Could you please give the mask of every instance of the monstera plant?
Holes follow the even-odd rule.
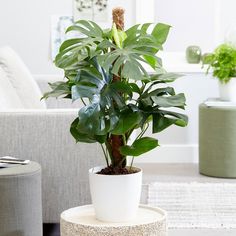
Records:
[[[75,101],[80,99],[84,106],[78,111],[78,115],[71,125],[70,131],[77,142],[92,143],[99,143],[102,148],[106,162],[106,167],[98,170],[95,174],[112,175],[126,174],[132,176],[132,173],[139,172],[136,168],[127,167],[127,156],[137,157],[159,146],[159,142],[156,138],[144,136],[148,128],[152,126],[152,133],[159,133],[172,125],[187,126],[187,116],[176,112],[173,108],[184,109],[185,105],[185,97],[183,93],[176,94],[174,88],[167,85],[179,77],[179,74],[167,73],[162,66],[162,61],[157,54],[166,40],[171,26],[162,23],[154,24],[147,23],[142,25],[138,24],[124,31],[123,9],[117,8],[113,11],[113,24],[111,28],[104,30],[93,21],[80,20],[68,28],[67,32],[74,31],[78,33],[78,37],[65,41],[61,46],[55,61],[56,66],[64,70],[65,80],[50,84],[52,90],[44,95],[44,98],[53,97],[63,97]],[[132,143],[128,142],[134,130],[137,134],[135,139]],[[106,199],[104,205],[109,205]],[[104,218],[99,216],[100,220]]]

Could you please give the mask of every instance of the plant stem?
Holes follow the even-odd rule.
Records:
[[[81,100],[84,105],[85,107],[86,105],[86,104],[83,99],[82,97]]]
[[[123,144],[126,145],[127,144],[127,140],[125,134],[122,135],[123,139]]]
[[[125,134],[126,136],[126,141],[128,142],[129,137],[130,137],[134,130],[134,128],[130,130]]]
[[[140,138],[141,138],[148,128],[149,127],[149,123],[146,123],[146,127],[142,130],[136,138],[135,141]],[[134,160],[134,156],[133,156],[131,161],[130,170],[132,169],[133,164]]]
[[[122,165],[126,159],[126,156],[124,156],[118,164],[118,166],[122,166]]]
[[[109,165],[109,161],[104,148],[102,144],[101,145],[102,149],[106,160],[107,168]]]
[[[130,170],[132,169],[134,160],[134,156],[133,156],[131,161]]]
[[[144,133],[145,133],[149,126],[149,123],[146,123],[146,127],[142,130],[136,138],[135,140],[136,140],[142,137]]]
[[[112,148],[109,142],[109,138],[110,139],[108,136],[108,141],[107,139],[105,143],[106,147],[107,152],[108,151],[110,158],[111,164],[114,165],[114,159],[112,155]]]

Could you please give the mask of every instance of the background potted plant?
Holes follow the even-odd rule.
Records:
[[[219,79],[219,91],[221,100],[236,102],[236,49],[234,46],[227,44],[223,44],[216,48],[214,52],[206,56],[203,63],[205,64],[209,64],[207,71],[207,74],[211,68],[213,71],[213,76]]]
[[[89,170],[91,194],[96,216],[99,220],[116,222],[129,220],[135,217],[140,199],[142,178],[142,171],[138,168],[133,167],[133,158],[129,167],[127,163],[127,156],[137,157],[159,146],[157,138],[143,137],[152,121],[152,133],[157,133],[174,124],[180,126],[187,126],[187,116],[168,108],[185,109],[185,97],[183,93],[176,94],[172,87],[167,86],[168,82],[173,82],[179,75],[168,73],[162,68],[161,59],[155,54],[162,49],[162,45],[166,40],[170,26],[160,23],[155,25],[149,34],[151,24],[135,25],[124,32],[124,9],[117,8],[113,10],[113,24],[112,29],[106,30],[101,29],[95,22],[80,20],[68,28],[66,32],[76,31],[83,36],[67,40],[61,46],[55,61],[56,66],[64,70],[66,81],[60,81],[49,85],[52,90],[44,95],[44,98],[53,97],[62,97],[74,100],[81,99],[83,106],[78,112],[78,116],[71,125],[70,131],[77,142],[93,143],[100,142],[106,162],[106,167],[97,167]],[[128,142],[131,135],[135,130],[139,132],[135,140],[130,145]],[[145,64],[152,68],[153,73],[149,74],[145,68]]]

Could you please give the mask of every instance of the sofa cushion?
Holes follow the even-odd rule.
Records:
[[[2,47],[4,48],[0,48],[0,66],[3,70],[5,72],[6,76],[15,90],[23,106],[23,108],[30,109],[45,109],[46,105],[45,101],[40,101],[42,94],[36,82],[32,76],[30,72],[19,56],[9,47]]]
[[[20,99],[12,85],[7,77],[6,73],[5,73],[1,67],[0,68],[0,110],[13,109],[20,109],[24,108],[22,103]]]

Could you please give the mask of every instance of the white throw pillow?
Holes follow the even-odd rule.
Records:
[[[44,100],[40,101],[42,94],[38,86],[38,85],[32,76],[30,72],[19,56],[9,47],[2,47],[4,48],[0,48],[0,66],[4,71],[6,74],[6,76],[9,80],[16,92],[23,106],[23,108],[30,109],[44,109],[46,108],[46,104]]]
[[[13,109],[20,109],[24,108],[22,103],[21,102],[21,101],[15,90],[7,77],[7,76],[1,67],[0,68],[0,110]]]

